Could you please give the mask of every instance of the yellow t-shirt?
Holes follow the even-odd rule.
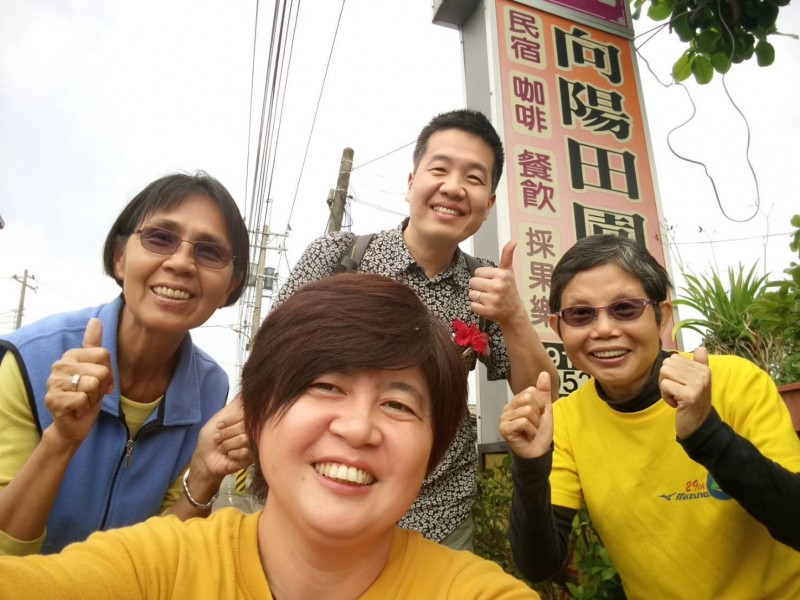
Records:
[[[137,525],[93,534],[86,542],[70,545],[57,555],[0,558],[0,600],[49,599],[136,599],[251,600],[271,598],[270,588],[262,566],[258,548],[258,523],[261,513],[245,514],[228,507],[204,519],[193,519],[183,522],[173,516],[153,518]],[[520,581],[503,572],[497,564],[467,552],[458,552],[424,538],[420,533],[396,528],[389,561],[375,581],[362,596],[362,600],[510,600],[536,599],[540,596]]]
[[[676,440],[674,410],[662,401],[636,414],[616,412],[597,396],[593,379],[574,393],[554,404],[554,451],[551,481],[553,504],[578,509],[585,500],[594,523],[622,579],[628,599],[705,598],[740,600],[746,598],[800,598],[800,554],[773,539],[764,526],[751,517],[738,503],[715,487],[706,469],[689,458]],[[712,402],[723,421],[756,446],[764,455],[793,472],[800,472],[800,444],[785,406],[769,376],[747,360],[729,356],[711,356]]]
[[[7,351],[0,362],[0,434],[0,491],[4,488],[17,474],[40,441],[40,436],[33,417],[21,372],[14,355]],[[121,407],[132,438],[136,435],[148,417],[160,404],[162,398],[150,403],[139,403],[121,396]],[[25,541],[15,539],[0,531],[0,555],[24,555],[39,552],[45,537],[45,533],[35,540]],[[160,510],[163,512],[179,498],[182,492],[182,474],[173,483],[166,494]]]

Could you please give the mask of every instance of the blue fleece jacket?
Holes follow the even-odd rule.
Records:
[[[117,336],[120,312],[124,302],[121,296],[111,303],[74,312],[50,316],[0,338],[0,360],[6,351],[13,352],[19,364],[35,420],[41,432],[53,422],[52,415],[43,404],[52,365],[67,349],[80,347],[88,320],[95,316],[103,323],[103,346],[110,351],[115,380],[114,394],[106,395],[96,422],[69,465],[47,524],[43,553],[57,552],[71,542],[83,540],[94,531],[133,524],[157,514],[170,485],[188,464],[195,449],[200,429],[225,403],[228,391],[228,376],[208,355],[192,344],[188,333],[180,346],[178,363],[163,400],[146,421],[128,449],[129,433],[120,406],[117,352]]]

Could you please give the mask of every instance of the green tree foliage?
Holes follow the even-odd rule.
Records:
[[[766,276],[756,277],[756,264],[745,273],[745,267],[740,264],[738,270],[728,269],[726,281],[715,272],[708,276],[683,273],[686,284],[679,299],[674,301],[674,305],[690,307],[701,316],[678,320],[673,329],[673,333],[684,328],[694,331],[703,336],[703,343],[709,352],[715,354],[732,354],[746,358],[767,370],[776,351],[775,344],[771,338],[765,338],[752,314],[754,302],[765,289]]]
[[[748,271],[740,264],[737,272],[729,267],[726,282],[715,272],[708,276],[683,273],[686,284],[682,289],[682,296],[673,302],[677,306],[686,306],[695,310],[701,316],[684,319],[674,324],[673,333],[683,328],[695,331],[703,336],[703,342],[709,352],[717,354],[733,354],[747,358],[769,373],[778,385],[800,381],[800,264],[794,262],[784,271],[788,279],[769,281],[766,276],[757,277],[755,264]],[[793,251],[800,251],[800,215],[795,215],[790,222],[796,229],[790,246]]]
[[[686,49],[673,65],[673,76],[676,81],[682,81],[693,75],[699,84],[705,84],[712,80],[715,71],[722,74],[726,73],[734,63],[740,63],[755,56],[758,66],[770,66],[774,61],[776,52],[767,37],[778,33],[776,23],[780,8],[788,6],[791,0],[629,0],[634,18],[638,20],[646,6],[646,14],[654,21],[669,21],[669,29],[686,44]]]
[[[576,581],[566,581],[566,587],[571,598],[578,600],[624,600],[625,596],[619,575],[611,560],[609,555],[592,523],[587,509],[583,508],[577,514],[574,521],[571,541],[573,562],[576,573]]]
[[[526,580],[515,566],[508,537],[508,519],[511,502],[512,486],[510,463],[511,457],[507,454],[503,459],[502,463],[493,468],[487,468],[478,474],[478,497],[473,509],[475,554],[498,563],[506,572],[522,580]]]
[[[780,362],[773,366],[773,375],[777,384],[786,384],[800,381],[800,263],[793,261],[784,272],[786,279],[769,281],[766,285],[766,290],[755,303],[753,313],[759,320],[763,329],[777,339],[783,347],[783,356]],[[789,248],[800,256],[800,215],[794,215],[790,222],[795,229]]]
[[[563,577],[558,580],[537,584],[529,584],[546,600],[562,600],[566,598],[585,600],[611,600],[624,598],[621,582],[608,554],[591,522],[588,512],[584,509],[578,512],[574,521],[570,542],[572,560]],[[514,562],[508,537],[508,520],[512,494],[511,457],[506,454],[500,464],[478,473],[478,496],[473,510],[475,554],[497,562],[505,571],[526,582]]]

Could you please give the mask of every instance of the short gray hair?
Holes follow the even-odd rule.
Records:
[[[667,271],[649,252],[645,246],[633,240],[613,235],[599,234],[579,239],[559,260],[552,274],[549,301],[550,313],[557,313],[561,308],[561,297],[566,286],[577,274],[605,264],[613,264],[640,280],[649,299],[660,303],[667,299],[668,292],[672,285]],[[657,323],[661,325],[661,310],[655,305]]]

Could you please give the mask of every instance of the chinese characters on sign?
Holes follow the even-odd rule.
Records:
[[[630,237],[642,243],[664,264],[664,252],[659,232],[659,216],[631,43],[619,36],[508,0],[496,2],[505,144],[508,151],[508,188],[511,231],[519,245],[518,285],[532,320],[562,374],[562,395],[573,391],[585,376],[574,369],[564,354],[557,336],[547,324],[551,272],[563,252],[581,237],[601,233]]]

